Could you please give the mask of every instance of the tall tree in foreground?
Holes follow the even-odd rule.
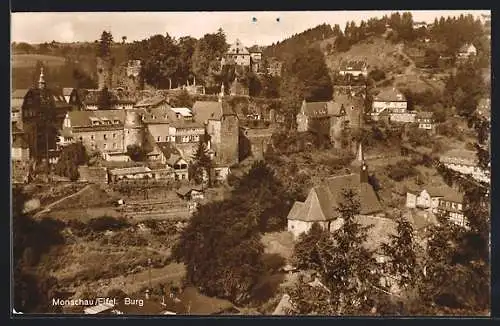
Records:
[[[214,202],[201,206],[191,219],[188,225],[181,234],[180,239],[173,249],[173,257],[178,261],[184,262],[187,270],[186,281],[200,288],[202,292],[210,296],[225,298],[238,302],[245,300],[263,271],[261,260],[263,249],[257,227],[256,217],[235,201]]]
[[[212,162],[204,139],[200,138],[196,151],[193,155],[191,164],[189,168],[190,172],[190,176],[198,185],[204,183],[205,175],[208,177],[208,185],[211,186],[211,176]]]
[[[63,148],[58,161],[55,167],[55,172],[57,175],[69,178],[71,181],[75,181],[79,178],[78,167],[80,165],[86,164],[88,158],[86,150],[82,143],[74,143],[70,144]]]
[[[344,201],[340,204],[338,209],[344,222],[342,226],[332,234],[325,230],[321,230],[314,226],[307,235],[303,235],[295,249],[295,256],[299,265],[315,269],[321,275],[320,280],[325,287],[315,287],[305,284],[297,284],[291,292],[291,299],[296,309],[299,314],[325,314],[344,315],[369,314],[374,305],[374,299],[377,295],[376,288],[380,279],[376,262],[373,256],[373,252],[365,247],[368,228],[361,225],[355,220],[355,216],[359,214],[360,206],[352,190],[343,191]],[[317,294],[320,301],[313,304],[307,304],[306,298],[318,291],[323,291],[322,295]],[[313,244],[317,238],[317,245]],[[306,256],[309,251],[310,256]]]
[[[417,278],[417,273],[421,272],[417,263],[416,248],[413,236],[413,228],[410,222],[400,215],[397,220],[397,234],[391,236],[390,244],[383,244],[382,249],[386,256],[390,257],[390,261],[388,263],[388,270],[390,274],[396,276],[398,280],[398,286],[402,289],[415,285]]]

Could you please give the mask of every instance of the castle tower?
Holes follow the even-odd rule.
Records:
[[[97,57],[97,67],[98,87],[99,89],[103,89],[105,85],[108,89],[112,89],[113,74],[112,67],[111,59],[109,58],[103,58]]]
[[[144,140],[144,127],[142,119],[139,113],[131,110],[125,110],[124,135],[124,150],[126,151],[128,146],[132,145],[143,146]]]

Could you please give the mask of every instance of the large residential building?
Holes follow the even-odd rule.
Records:
[[[62,124],[67,112],[72,110],[72,106],[67,103],[64,98],[62,92],[47,87],[42,67],[39,78],[38,87],[29,89],[24,97],[21,108],[21,123],[19,127],[24,133],[29,149],[30,155],[37,160],[45,158],[51,151],[56,149],[57,132]]]
[[[443,214],[449,218],[453,222],[458,225],[465,227],[467,226],[467,219],[464,215],[463,208],[464,210],[463,198],[463,194],[462,194],[452,189],[446,192],[443,197],[440,198],[437,210],[438,213]]]
[[[326,102],[307,102],[304,100],[300,110],[296,117],[297,129],[300,132],[305,132],[307,131],[327,136],[338,148],[341,145],[342,131],[348,128],[358,128],[360,125],[363,108],[361,103],[351,96],[343,95],[335,97],[335,100]]]
[[[395,88],[390,88],[381,91],[373,99],[371,116],[373,120],[377,121],[382,113],[387,112],[391,121],[400,122],[414,122],[414,114],[408,114],[407,109],[407,101],[404,95],[399,91]]]
[[[249,67],[251,64],[251,56],[249,50],[243,45],[239,39],[237,39],[229,48],[225,56],[226,60],[230,60],[230,59],[234,61],[236,65],[244,66]]]
[[[288,221],[288,230],[296,237],[305,232],[309,231],[315,222],[327,230],[334,231],[341,227],[343,221],[337,208],[343,201],[343,190],[352,189],[356,194],[360,203],[360,216],[377,216],[383,214],[383,209],[379,200],[372,186],[369,182],[368,168],[364,161],[361,144],[355,166],[359,166],[359,172],[344,175],[334,176],[327,179],[321,184],[312,188],[309,193],[305,202],[295,202],[287,217]]]
[[[137,111],[129,110],[98,110],[96,111],[77,111],[69,112],[65,118],[61,132],[64,141],[75,142],[81,141],[88,151],[98,151],[102,153],[105,159],[112,160],[127,160],[126,154],[128,146],[134,145],[143,146],[144,142],[144,126],[141,115]],[[66,143],[60,145],[64,146]]]

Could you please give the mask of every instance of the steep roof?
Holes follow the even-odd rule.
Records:
[[[243,45],[239,39],[237,39],[229,48],[227,54],[231,54],[231,55],[235,54],[244,55],[248,55],[250,54],[247,48]]]
[[[298,220],[311,222],[316,221],[323,221],[332,220],[341,216],[337,209],[343,200],[342,194],[342,190],[347,189],[352,189],[357,195],[360,202],[360,214],[370,214],[382,211],[382,207],[372,186],[367,183],[361,183],[359,174],[353,174],[330,177],[320,186],[313,187],[304,203],[296,202],[289,213],[287,218],[293,220]]]
[[[141,108],[144,107],[156,106],[166,101],[166,99],[164,96],[160,95],[155,95],[151,97],[147,97],[137,102],[134,106],[135,107]]]
[[[30,89],[14,89],[11,94],[12,99],[13,98],[24,99],[24,98]]]
[[[236,114],[226,101],[221,102],[217,101],[196,101],[193,106],[192,112],[194,117],[195,121],[203,123],[207,122],[209,120],[221,120],[222,116],[229,115],[236,115]]]
[[[92,120],[96,119],[103,120],[110,120],[112,126],[117,119],[123,125],[125,118],[125,110],[85,110],[83,111],[72,111],[67,113],[71,123],[71,127],[88,127],[92,126]]]
[[[442,200],[447,201],[458,203],[462,203],[463,201],[464,195],[461,193],[452,188],[450,188],[444,195],[442,198]]]
[[[382,90],[374,97],[374,101],[391,102],[405,102],[406,100],[405,96],[400,91],[395,88],[389,88]]]

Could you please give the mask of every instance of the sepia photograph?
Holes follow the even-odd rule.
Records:
[[[151,315],[166,316],[250,315],[299,316],[491,316],[490,212],[491,14],[490,10],[440,10],[338,11],[88,12],[11,12],[11,200],[12,250],[11,315]]]

